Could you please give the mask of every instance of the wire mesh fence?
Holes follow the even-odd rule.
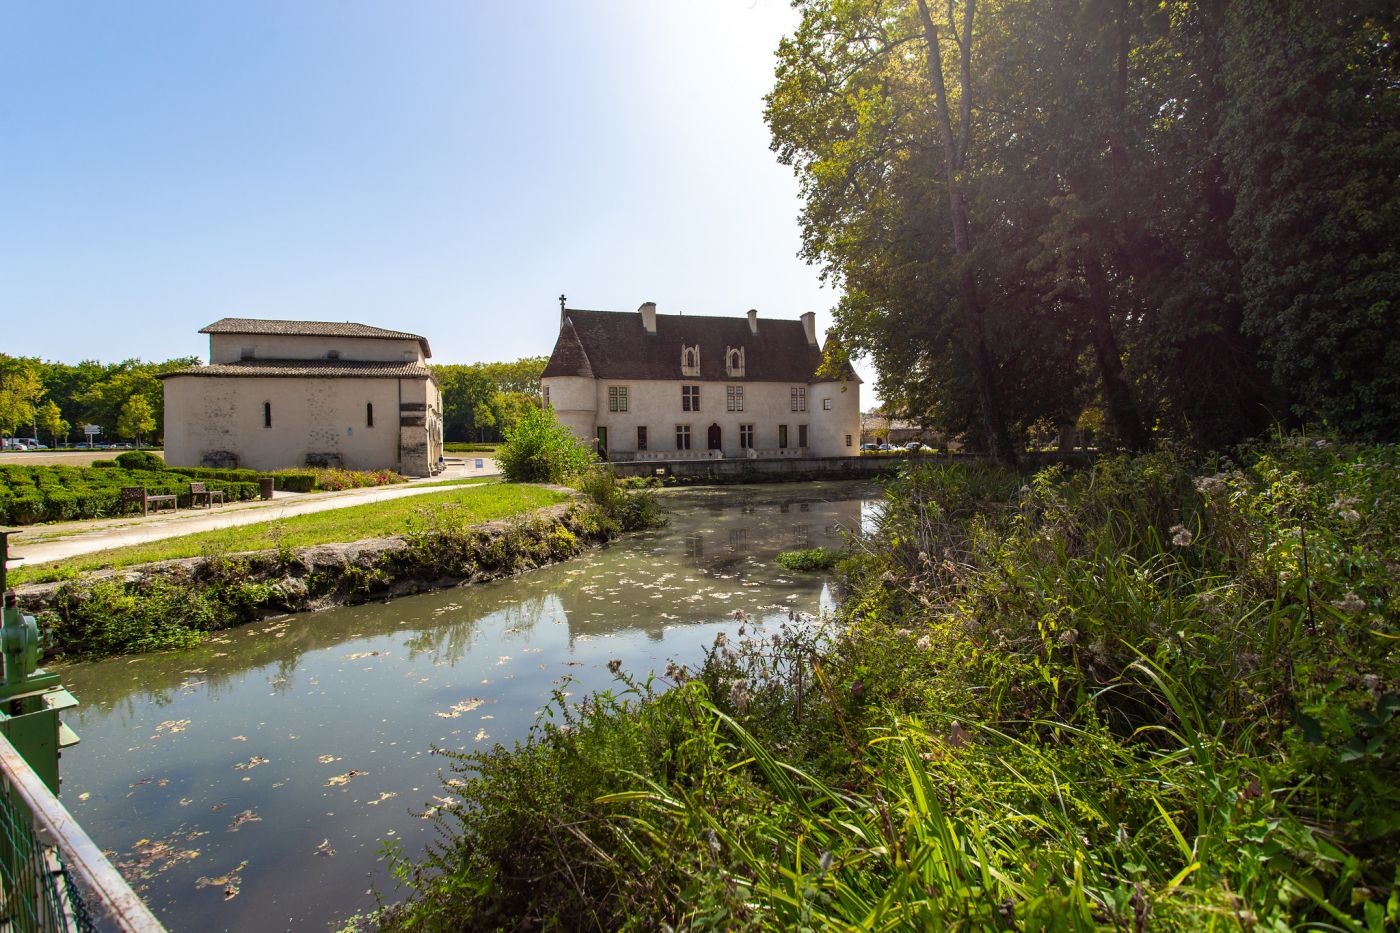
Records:
[[[163,927],[72,817],[4,736],[0,736],[0,933],[83,933],[112,930],[128,933],[164,933]]]

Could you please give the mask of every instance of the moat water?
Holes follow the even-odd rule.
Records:
[[[679,491],[662,496],[671,523],[562,564],[491,584],[277,619],[227,632],[196,649],[62,667],[64,682],[83,704],[64,718],[83,740],[64,754],[62,799],[97,843],[108,851],[170,930],[324,930],[355,913],[400,898],[384,862],[382,840],[397,840],[408,855],[418,854],[437,834],[426,814],[450,798],[434,748],[472,750],[523,739],[556,688],[578,699],[615,683],[606,663],[616,657],[633,673],[663,669],[669,659],[695,665],[720,631],[733,630],[735,609],[766,624],[819,613],[834,604],[829,584],[821,575],[790,574],[772,561],[782,549],[841,544],[842,535],[868,521],[879,491],[867,484],[822,483]]]

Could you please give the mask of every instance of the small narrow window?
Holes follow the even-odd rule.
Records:
[[[778,426],[778,447],[781,449],[786,449],[788,445],[788,427],[785,423]]]
[[[646,451],[648,448],[648,435],[646,426],[637,426],[637,451]]]
[[[691,430],[690,425],[676,425],[676,449],[680,451],[691,450]]]
[[[263,406],[263,419],[265,428],[272,428],[272,411],[270,402],[265,402]]]
[[[374,427],[374,410],[373,403],[366,403],[366,426],[371,428]]]
[[[740,448],[745,450],[754,448],[754,424],[741,424],[739,428],[740,440]]]
[[[832,400],[829,398],[824,398],[822,401],[822,406],[823,410],[828,410],[828,411],[832,409]]]
[[[853,445],[852,441],[853,441],[852,435],[847,434],[845,437],[845,447],[852,447]]]
[[[550,389],[548,386],[544,386],[542,392],[542,400],[544,408],[550,408]]]
[[[798,442],[797,446],[800,448],[806,448],[808,445],[808,426],[804,424],[798,426]]]

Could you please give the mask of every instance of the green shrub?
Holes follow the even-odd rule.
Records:
[[[276,489],[290,492],[307,493],[314,491],[317,485],[315,473],[307,471],[279,471],[273,474]]]
[[[660,527],[667,523],[655,493],[649,488],[625,490],[617,482],[610,468],[605,465],[596,465],[574,477],[574,484],[597,508],[603,521],[613,532],[625,532]]]
[[[95,469],[116,469],[119,465],[116,460],[102,459],[91,461],[90,466]]]
[[[121,469],[132,471],[165,471],[165,463],[160,457],[142,450],[133,450],[121,454],[116,457],[116,462]]]
[[[531,410],[521,416],[495,455],[495,460],[508,480],[515,482],[564,483],[570,476],[581,473],[597,460],[594,454],[576,440],[570,431],[559,423],[552,409]]]
[[[826,571],[832,569],[841,560],[841,552],[823,547],[813,548],[785,551],[778,554],[775,559],[778,564],[788,570],[802,572]]]

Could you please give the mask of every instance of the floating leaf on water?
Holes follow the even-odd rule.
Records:
[[[159,723],[156,727],[155,734],[152,738],[157,738],[163,734],[176,734],[182,732],[191,724],[191,720],[187,719],[180,720],[169,720]]]
[[[385,651],[370,651],[368,652],[358,652],[350,654],[344,656],[344,660],[350,661],[354,661],[372,657],[386,656],[389,653]]]
[[[353,777],[362,776],[369,772],[353,769],[342,774],[331,777],[324,785],[328,787],[337,786],[343,786],[347,785]]]
[[[193,802],[191,798],[181,798],[178,802],[179,806],[189,806]]]
[[[210,812],[216,812],[220,810],[226,806],[226,804],[221,802],[213,804],[210,808]]]
[[[479,742],[485,741],[489,739],[489,735],[484,728],[479,729],[474,737],[474,741]]]
[[[463,714],[473,711],[481,706],[485,701],[481,698],[473,697],[453,705],[448,712],[438,711],[434,714],[440,718],[449,719],[453,719],[457,718]]]
[[[85,801],[89,799],[91,795],[90,792],[84,792],[78,795],[78,801]]]
[[[387,800],[398,796],[398,792],[389,792],[385,791],[380,793],[377,799],[368,801],[368,805],[377,805]]]
[[[315,851],[317,855],[328,857],[336,855],[336,850],[330,846],[328,838],[317,846]]]
[[[325,764],[332,763],[341,759],[337,757],[329,754],[318,756],[318,762]]]
[[[247,741],[247,737],[243,735],[239,735],[232,737],[232,741],[236,741],[245,742]]]
[[[235,816],[228,828],[228,832],[237,832],[244,824],[255,822],[260,822],[261,818],[254,810],[250,809],[241,812]]]
[[[234,765],[234,770],[250,770],[264,764],[269,763],[269,759],[264,757],[255,755],[246,762],[240,762]]]

